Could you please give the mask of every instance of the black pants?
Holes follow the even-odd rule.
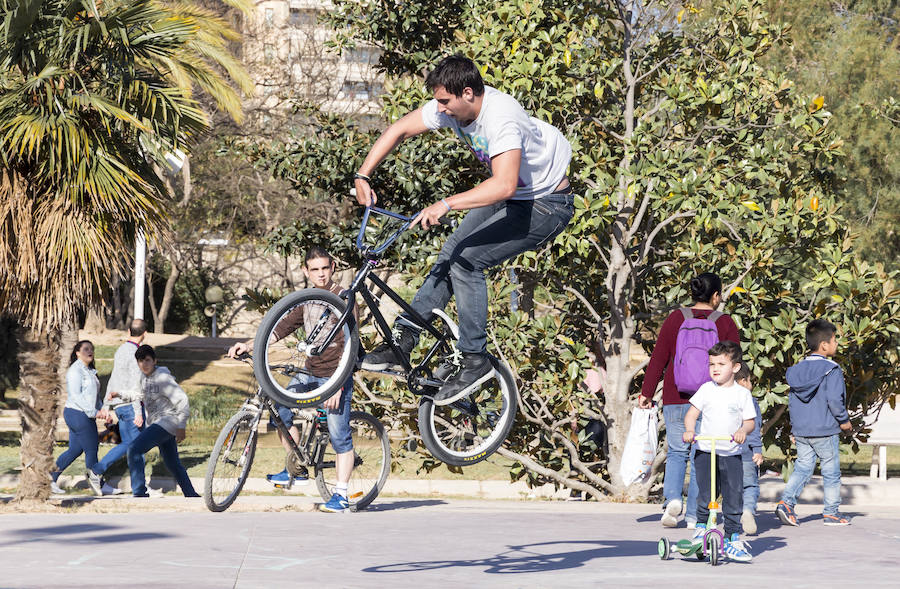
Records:
[[[724,517],[725,538],[730,538],[732,534],[743,532],[740,520],[743,508],[743,471],[742,458],[740,454],[732,456],[726,456],[716,455],[716,467],[717,495],[721,493],[723,500],[722,512]],[[698,523],[706,524],[709,516],[710,488],[710,463],[711,457],[709,452],[697,450],[695,456],[696,475],[699,489],[697,504],[697,513]]]

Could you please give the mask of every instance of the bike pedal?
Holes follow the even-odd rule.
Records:
[[[358,491],[349,495],[348,499],[353,500],[359,499],[363,496],[363,492],[362,491]]]

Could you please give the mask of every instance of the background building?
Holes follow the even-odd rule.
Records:
[[[376,120],[380,109],[379,98],[382,91],[381,77],[373,70],[380,54],[377,48],[359,47],[341,52],[327,45],[332,33],[326,25],[320,23],[320,17],[333,7],[328,0],[260,0],[256,5],[253,17],[237,24],[244,37],[240,51],[242,60],[256,83],[256,95],[245,102],[249,124],[266,128],[278,128],[283,117],[289,117],[293,102],[303,102],[318,106],[324,111],[351,115]]]

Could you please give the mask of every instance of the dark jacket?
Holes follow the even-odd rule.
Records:
[[[742,456],[750,459],[754,453],[762,454],[761,427],[762,423],[760,407],[755,397],[752,398],[756,414],[754,421],[754,430],[747,436],[743,445]]]
[[[838,364],[818,354],[812,354],[786,370],[786,382],[790,386],[789,405],[792,433],[797,436],[814,437],[830,436],[840,432],[839,424],[849,422],[849,415],[845,405],[845,388],[842,370]]]

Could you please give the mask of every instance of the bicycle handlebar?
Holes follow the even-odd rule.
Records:
[[[366,206],[360,228],[356,240],[356,248],[365,255],[369,255],[378,256],[394,243],[399,236],[410,227],[414,218],[381,208],[372,206]],[[365,245],[364,242],[365,233],[370,215],[373,213],[393,218],[403,222],[398,229],[381,244],[371,247]],[[455,222],[445,217],[441,217],[438,223],[452,227],[455,227]]]

